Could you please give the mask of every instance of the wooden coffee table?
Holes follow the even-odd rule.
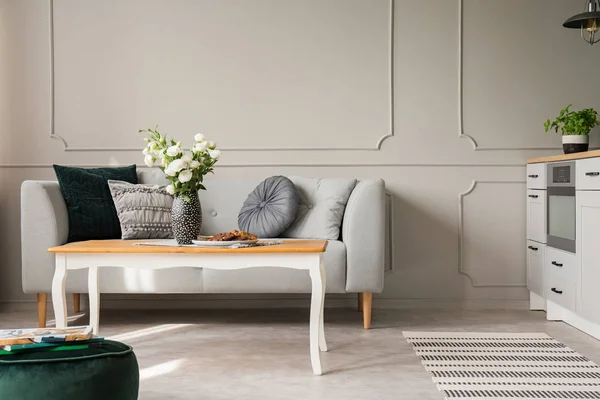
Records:
[[[56,265],[52,285],[52,298],[57,328],[67,327],[65,286],[67,271],[77,269],[89,269],[88,281],[90,305],[90,323],[93,327],[94,333],[98,333],[99,323],[99,300],[98,267],[120,267],[144,269],[155,269],[185,267],[193,267],[226,270],[259,267],[278,267],[307,270],[311,278],[312,286],[310,317],[310,353],[313,372],[318,375],[322,373],[319,350],[327,352],[323,322],[323,312],[326,283],[323,256],[328,242],[324,240],[288,240],[276,245],[234,249],[224,248],[176,247],[164,246],[136,245],[136,243],[149,241],[99,240],[77,242],[51,248],[47,251],[55,253]]]

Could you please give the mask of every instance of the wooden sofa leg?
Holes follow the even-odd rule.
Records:
[[[46,324],[47,302],[47,294],[45,293],[38,293],[37,295],[37,299],[38,321],[38,327],[41,328],[45,328]]]
[[[364,325],[364,329],[370,329],[371,323],[372,300],[372,293],[370,292],[363,292],[362,294],[361,292],[362,304],[363,319]]]
[[[73,296],[73,301],[74,313],[79,313],[80,311],[80,293],[74,293]]]
[[[358,293],[358,311],[361,312],[363,311],[363,298],[362,293]]]

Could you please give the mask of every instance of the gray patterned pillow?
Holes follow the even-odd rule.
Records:
[[[238,217],[238,225],[241,230],[255,234],[260,238],[276,238],[289,227],[294,220],[298,209],[299,197],[295,186],[291,180],[283,176],[273,176],[262,181],[247,198],[240,211]]]
[[[173,237],[171,222],[171,210],[173,197],[167,193],[164,186],[141,184],[133,184],[122,181],[109,180],[108,183],[119,220],[123,239],[168,239]]]

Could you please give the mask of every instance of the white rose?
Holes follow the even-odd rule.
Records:
[[[181,171],[179,174],[179,180],[181,183],[185,183],[191,180],[193,175],[191,170],[186,170],[188,169]]]
[[[169,166],[169,168],[171,168],[176,172],[178,172],[185,168],[185,162],[181,159],[175,159],[177,160],[173,160]]]
[[[149,147],[148,147],[144,148],[144,149],[142,153],[146,156],[151,154],[151,149],[150,151]]]
[[[196,169],[200,167],[201,163],[195,160],[193,160],[190,164],[190,168],[192,169]]]
[[[175,191],[175,187],[171,184],[166,187],[166,191],[171,195],[174,195]]]
[[[178,155],[181,153],[181,149],[178,145],[174,145],[169,147],[166,152],[168,156],[169,156],[173,157]]]
[[[169,176],[173,177],[177,175],[177,174],[178,173],[171,168],[170,169],[170,165],[164,169],[164,173]]]
[[[194,136],[194,140],[197,142],[203,142],[205,140],[205,136],[203,134],[199,133]]]
[[[207,147],[207,143],[205,142],[199,142],[201,143],[196,143],[193,148],[195,152],[203,152]]]
[[[182,156],[181,160],[185,163],[191,163],[192,161],[192,157],[188,154],[186,154]]]
[[[209,153],[210,157],[216,160],[221,156],[221,151],[219,150],[209,150]]]
[[[209,141],[208,144],[208,148],[211,149],[215,149],[216,147],[216,143],[213,141]]]
[[[176,176],[178,172],[182,170],[185,166],[185,164],[182,159],[176,159],[171,162],[165,169],[164,173],[170,176]]]
[[[154,165],[155,159],[152,155],[149,154],[145,156],[144,160],[145,164],[149,167],[151,167]]]

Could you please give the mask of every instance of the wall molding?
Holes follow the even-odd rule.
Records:
[[[262,164],[258,163],[256,164],[219,164],[217,168],[262,168],[283,167],[306,168],[312,167],[317,168],[357,168],[368,167],[372,168],[381,167],[398,167],[445,168],[449,167],[458,168],[467,168],[471,167],[484,168],[492,168],[496,167],[503,168],[510,168],[519,167],[525,169],[526,163],[502,164],[482,164],[478,163],[472,164],[430,164],[408,163],[376,163],[354,164],[345,163],[327,164],[306,164],[292,163],[288,164],[284,163]],[[19,168],[36,169],[53,168],[53,164],[0,164],[0,169],[4,168],[9,169]],[[79,164],[60,163],[60,165],[73,167],[90,168],[116,167],[129,165],[134,163],[104,164]],[[147,168],[147,166],[142,164],[136,164],[140,167]]]
[[[383,144],[387,139],[395,136],[394,97],[394,48],[395,0],[389,0],[389,45],[388,49],[389,65],[389,78],[390,86],[388,91],[389,101],[389,131],[380,137],[374,147],[351,147],[317,148],[312,147],[300,148],[273,148],[269,147],[263,148],[259,147],[253,148],[219,147],[222,151],[239,152],[278,151],[380,151]],[[55,0],[49,0],[50,58],[50,62],[51,88],[50,93],[51,97],[50,102],[50,138],[61,142],[65,152],[139,152],[142,148],[102,147],[82,147],[70,146],[65,138],[56,132],[55,125],[56,118],[55,73],[55,53],[54,4]]]
[[[459,13],[458,20],[458,54],[458,76],[459,108],[458,112],[459,122],[459,128],[458,137],[469,141],[474,151],[516,151],[521,150],[525,151],[532,150],[562,150],[562,147],[485,147],[479,146],[475,138],[464,131],[464,72],[464,4],[465,0],[458,0]]]
[[[525,287],[525,284],[505,284],[483,283],[479,282],[472,272],[465,269],[464,266],[464,198],[474,192],[477,186],[481,184],[521,184],[525,185],[527,181],[521,180],[504,180],[500,181],[480,180],[473,180],[470,186],[466,191],[459,194],[458,197],[458,212],[459,216],[458,227],[458,258],[459,256],[458,269],[459,273],[467,276],[470,280],[473,287]]]

